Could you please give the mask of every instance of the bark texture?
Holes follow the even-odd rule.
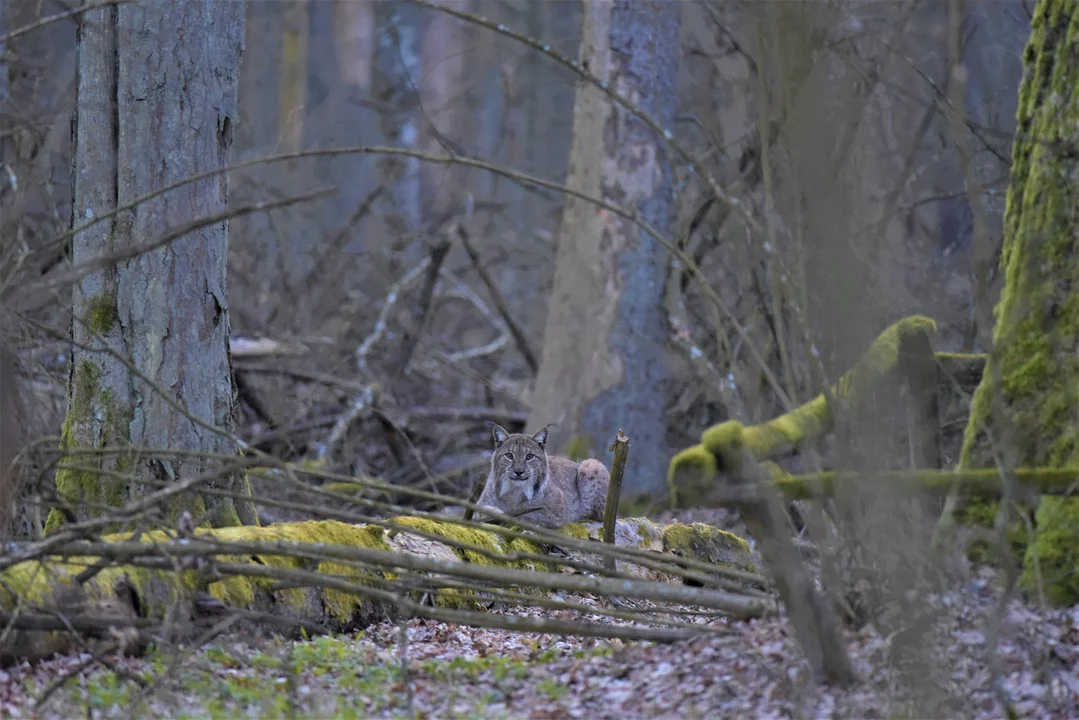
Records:
[[[996,313],[992,353],[974,397],[960,462],[962,468],[1005,466],[1072,467],[1079,465],[1079,264],[1079,186],[1075,178],[1076,148],[1079,143],[1079,5],[1072,0],[1038,0],[1024,60],[1025,71],[1020,93],[1001,265],[1006,282]],[[1043,581],[1047,597],[1058,605],[1079,602],[1079,498],[1043,498],[1035,515],[1036,539],[1017,543],[1026,553],[1021,583],[1030,590]],[[996,507],[967,506],[966,515],[991,519]]]
[[[566,198],[541,363],[533,394],[530,426],[558,423],[552,435],[554,451],[579,456],[594,454],[605,460],[606,449],[621,427],[634,439],[634,451],[627,466],[624,493],[663,493],[667,455],[664,415],[666,389],[665,320],[661,311],[667,252],[635,225],[578,200]],[[613,103],[601,89],[581,82],[577,88],[567,186],[639,211],[644,219],[660,229],[669,225],[672,208],[671,166],[658,139],[644,124]],[[584,3],[580,62],[614,90],[670,128],[675,113],[679,15],[677,4],[656,2]]]
[[[23,429],[25,421],[25,414],[17,386],[14,354],[4,345],[0,344],[0,541],[6,540],[11,529],[12,505],[18,493],[20,484],[20,476],[13,463],[23,444]],[[0,336],[0,343],[5,342]]]
[[[232,443],[191,419],[227,430],[233,427],[233,385],[228,345],[229,317],[226,289],[227,221],[184,235],[167,246],[87,276],[74,290],[73,349],[69,408],[62,435],[65,450],[123,445],[129,450],[119,455],[68,457],[68,466],[57,471],[57,487],[80,520],[142,494],[146,480],[169,481],[215,471],[215,461],[183,457],[146,459],[137,448],[233,453]],[[228,0],[179,0],[172,2],[135,2],[84,13],[78,36],[78,107],[74,127],[73,228],[162,186],[229,163],[237,103],[237,81],[244,34],[245,3]],[[177,225],[224,209],[227,201],[228,176],[221,175],[185,185],[75,235],[71,245],[75,264],[144,242]],[[185,508],[219,526],[256,522],[251,503],[196,495],[170,509],[173,517]],[[246,478],[233,472],[208,483],[214,487],[246,492]],[[130,482],[90,472],[96,467],[133,474]],[[53,530],[64,518],[54,509],[46,526]]]

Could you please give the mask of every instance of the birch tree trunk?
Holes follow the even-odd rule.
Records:
[[[666,250],[636,226],[577,199],[566,198],[540,368],[532,396],[531,428],[555,422],[554,450],[579,455],[603,453],[622,427],[633,441],[624,487],[627,494],[659,493],[665,485],[667,454],[664,415],[666,400],[665,322],[662,306]],[[577,88],[567,186],[638,211],[644,219],[662,230],[670,225],[673,195],[671,166],[658,139],[643,123],[612,103],[601,89],[582,82]],[[669,128],[675,115],[679,12],[676,2],[584,2],[580,62],[609,86]]]
[[[61,436],[68,466],[57,470],[57,488],[69,511],[81,521],[142,495],[156,485],[217,471],[222,463],[192,456],[147,457],[140,448],[227,454],[237,451],[230,441],[201,424],[232,431],[234,393],[228,344],[230,324],[226,289],[227,221],[185,235],[166,246],[86,276],[74,289],[73,347],[67,416]],[[72,174],[74,229],[156,188],[230,163],[246,3],[233,0],[175,0],[171,2],[141,1],[84,12],[78,32],[78,89]],[[227,200],[227,174],[187,184],[74,235],[71,253],[76,264],[147,242],[172,227],[223,210]],[[197,493],[168,509],[171,520],[186,508],[198,519],[220,526],[257,523],[251,502]],[[246,479],[233,471],[207,481],[206,486],[247,493]],[[121,454],[74,456],[75,449],[125,447]],[[57,529],[65,516],[54,508],[45,529]],[[99,469],[129,475],[130,481],[92,471]]]

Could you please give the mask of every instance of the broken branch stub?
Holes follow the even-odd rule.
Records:
[[[617,518],[622,482],[628,457],[629,439],[620,428],[615,439],[609,449],[614,452],[603,518],[603,542],[610,543],[615,543],[615,522]],[[612,570],[615,566],[615,561],[613,557],[607,557],[605,561],[606,566]]]

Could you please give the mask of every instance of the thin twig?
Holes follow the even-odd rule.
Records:
[[[396,282],[392,286],[384,301],[372,331],[361,343],[355,352],[358,370],[362,373],[367,370],[367,355],[382,336],[386,329],[387,320],[390,312],[397,301],[401,292],[423,272],[433,261],[429,255],[418,263]]]
[[[87,260],[68,270],[22,286],[20,290],[23,294],[18,305],[24,312],[44,304],[43,295],[75,283],[91,273],[139,256],[164,246],[201,228],[246,215],[267,210],[280,208],[328,196],[336,192],[336,187],[327,187],[308,193],[278,200],[259,202],[232,208],[209,214],[171,228],[149,241],[124,248]],[[82,231],[81,226],[76,232]]]
[[[508,306],[487,269],[483,264],[476,249],[472,244],[469,235],[462,225],[458,225],[457,232],[459,238],[471,261],[473,268],[484,284],[496,308],[512,335],[519,351],[528,365],[533,375],[537,375],[539,365],[536,354],[532,348],[524,331],[512,316]]]
[[[660,142],[665,145],[705,181],[717,199],[734,211],[747,226],[757,234],[761,234],[761,227],[744,202],[724,191],[711,173],[687,150],[675,139],[671,129],[661,126],[659,122],[617,91],[616,84],[602,81],[583,64],[558,52],[548,44],[509,29],[504,24],[492,22],[483,17],[428,0],[409,0],[413,3],[482,27],[522,44],[542,53],[575,74],[612,100],[616,104],[648,126]]]
[[[457,407],[439,407],[417,406],[404,409],[403,413],[410,418],[419,417],[431,420],[448,421],[501,421],[501,423],[522,424],[527,423],[527,413],[481,406]]]
[[[360,415],[370,410],[376,397],[376,386],[370,385],[354,397],[347,411],[338,417],[326,441],[318,446],[316,453],[316,459],[322,459],[328,457],[333,451],[344,435]]]
[[[355,146],[351,147],[312,149],[257,158],[191,175],[94,217],[76,230],[70,230],[60,234],[49,244],[60,242],[145,201],[164,194],[171,190],[193,182],[258,165],[280,163],[302,158],[333,157],[352,155],[379,155],[410,158],[441,165],[459,165],[483,170],[514,181],[526,187],[531,186],[552,190],[577,199],[609,212],[637,226],[682,262],[687,270],[699,281],[701,292],[729,321],[762,374],[787,411],[793,409],[793,405],[746,328],[723,299],[712,288],[693,259],[661,232],[641,217],[639,213],[559,183],[462,155],[437,155],[407,148],[383,146]],[[0,292],[0,302],[5,298]],[[23,307],[24,312],[32,308]]]
[[[26,25],[17,28],[5,34],[0,36],[0,45],[4,45],[9,41],[50,24],[72,18],[87,12],[132,2],[132,0],[104,0],[103,2],[91,3],[41,18]]]
[[[197,451],[169,450],[156,453],[178,457],[199,457],[231,463],[238,469],[245,467],[263,471],[263,476],[328,501],[325,505],[315,506],[263,497],[254,499],[260,504],[314,513],[324,518],[353,523],[370,523],[394,532],[409,532],[499,561],[538,561],[559,563],[590,572],[603,572],[605,568],[517,551],[502,554],[484,546],[342,509],[342,504],[354,504],[384,513],[447,522],[445,516],[366,498],[361,498],[315,486],[299,479],[300,474],[331,482],[342,482],[380,492],[400,494],[446,504],[446,496],[366,478],[358,478],[282,461],[267,455],[251,458]],[[586,553],[611,554],[626,562],[686,578],[708,582],[708,576],[722,575],[741,585],[767,586],[767,580],[755,573],[688,558],[680,558],[675,566],[653,551],[631,546],[609,547],[526,522],[517,522],[517,528],[504,528],[470,521],[452,520],[455,525],[492,532],[511,540],[520,539],[557,545]],[[178,482],[160,483],[162,490],[120,509],[108,516],[70,525],[41,541],[18,545],[0,558],[0,571],[18,563],[33,560],[57,545],[150,511],[173,495],[214,479],[216,475],[211,473]],[[130,452],[131,448],[77,448],[71,453],[89,456]],[[75,472],[93,472],[127,479],[127,475],[98,468],[73,466]],[[206,494],[236,497],[242,493],[204,487]],[[478,506],[462,500],[452,500],[455,504],[479,510]],[[498,520],[513,520],[508,516],[492,511]],[[151,452],[139,447],[138,452]]]
[[[717,609],[741,616],[757,616],[767,613],[774,604],[772,600],[712,589],[634,578],[607,578],[493,566],[385,550],[344,545],[285,541],[226,541],[200,535],[182,542],[145,543],[141,542],[68,542],[53,549],[50,554],[88,555],[114,558],[120,562],[172,570],[174,557],[209,557],[219,555],[262,557],[279,556],[345,562],[357,562],[376,567],[448,574],[456,577],[549,590],[562,590],[622,596],[637,599],[680,603]],[[215,570],[229,574],[281,579],[293,577],[286,568],[261,565],[253,563],[216,563]],[[387,594],[358,583],[344,581],[348,591],[384,598]],[[167,565],[141,562],[152,558],[165,558]],[[331,587],[336,585],[319,581],[318,586]],[[406,532],[414,532],[414,528],[402,528]]]
[[[446,359],[452,362],[458,362],[492,354],[506,346],[509,340],[509,336],[505,335],[501,335],[489,343],[464,350],[445,355]]]
[[[438,279],[444,261],[452,246],[451,241],[443,240],[435,245],[430,251],[425,277],[417,303],[414,305],[412,314],[413,326],[411,330],[405,332],[399,357],[396,364],[399,374],[405,374],[421,335],[429,313],[436,283]]]
[[[489,477],[489,473],[481,473],[475,483],[469,498],[470,505],[474,505],[478,504],[479,499],[484,490]],[[475,511],[473,507],[465,507],[463,518],[469,522],[473,519]]]

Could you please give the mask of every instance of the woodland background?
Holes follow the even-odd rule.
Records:
[[[973,322],[979,257],[991,268],[999,241],[1023,45],[1029,33],[1029,5],[1019,2],[964,2],[959,32],[962,78],[949,71],[949,2],[751,3],[678,2],[678,61],[654,81],[677,106],[641,108],[671,123],[670,132],[735,197],[787,230],[795,244],[763,245],[729,210],[707,202],[708,190],[682,166],[669,167],[672,195],[665,233],[680,240],[731,314],[720,316],[692,278],[658,247],[643,247],[633,274],[617,277],[593,239],[564,225],[562,193],[519,184],[484,170],[369,154],[307,157],[232,172],[230,204],[272,201],[328,186],[333,196],[240,217],[229,222],[228,303],[233,338],[271,338],[303,356],[235,361],[241,436],[261,448],[291,459],[325,456],[335,469],[409,484],[481,461],[491,442],[484,420],[498,420],[513,430],[554,422],[553,449],[610,458],[606,447],[621,426],[634,440],[626,488],[661,494],[668,456],[729,412],[714,388],[722,382],[745,421],[768,419],[784,409],[744,345],[749,337],[795,405],[821,391],[814,357],[834,379],[890,321],[918,312],[938,320],[938,349],[982,350],[986,329]],[[575,78],[571,70],[510,38],[413,3],[249,2],[232,161],[319,148],[385,146],[462,155],[562,184],[569,176]],[[76,78],[75,24],[53,21],[5,43],[3,232],[5,281],[47,274],[66,258],[51,240],[71,226],[70,133]],[[57,435],[64,416],[69,347],[7,317],[5,330],[35,388],[30,436]],[[475,2],[455,5],[576,58],[582,8],[577,2]],[[598,295],[622,294],[620,320],[609,329],[576,316],[548,323],[558,243],[570,246],[566,273],[577,273],[562,307],[586,310]],[[616,393],[601,394],[597,367],[619,354],[639,358],[649,375],[624,378]],[[17,29],[64,9],[59,3],[18,0],[4,5],[4,26]],[[362,388],[378,385],[377,398],[327,447],[334,423]],[[507,326],[475,266],[481,266],[525,336],[531,363]],[[30,315],[58,332],[70,325],[61,300]],[[432,290],[416,265],[434,256],[441,272]],[[382,321],[386,325],[357,371],[357,350]],[[467,493],[470,477],[450,476],[440,490]],[[956,139],[951,119],[957,101],[967,117]],[[564,416],[570,402],[593,406],[592,415]],[[478,258],[474,264],[459,239],[463,230]],[[397,287],[397,301],[385,312],[387,294]],[[762,137],[771,166],[762,173]],[[996,299],[988,282],[981,303]],[[974,187],[963,185],[969,163]]]
[[[719,421],[764,422],[816,396],[848,369],[887,325],[914,314],[937,321],[936,350],[985,353],[989,345],[1018,93],[1033,4],[1019,0],[615,3],[608,40],[632,105],[654,121],[654,128],[623,112],[592,136],[606,88],[583,80],[575,67],[598,3],[473,0],[450,1],[256,0],[219,15],[210,45],[224,87],[235,78],[239,91],[220,106],[215,136],[190,118],[175,85],[145,83],[175,51],[167,34],[124,38],[117,68],[93,55],[78,8],[55,0],[0,2],[0,298],[0,339],[17,367],[26,419],[18,432],[31,446],[18,470],[24,478],[12,529],[17,539],[40,539],[52,499],[59,439],[114,428],[103,393],[94,389],[89,424],[79,419],[82,363],[106,343],[139,363],[161,351],[160,370],[186,404],[211,397],[205,419],[234,432],[246,447],[311,467],[465,499],[486,469],[492,439],[486,421],[529,432],[553,422],[551,451],[611,460],[608,446],[620,428],[632,438],[621,513],[700,520],[745,533],[734,512],[666,507],[669,458]],[[236,215],[204,232],[227,241],[227,258],[176,243],[137,267],[149,281],[117,284],[102,307],[96,278],[72,286],[66,275],[110,246],[105,230],[68,232],[91,218],[82,208],[155,191],[213,141],[228,160],[227,205]],[[778,461],[791,472],[840,467],[910,468],[916,454],[902,431],[906,409],[882,400],[856,435],[831,435]],[[914,551],[930,526],[904,523],[886,494],[857,513],[866,563],[901,597],[910,569],[887,554]],[[983,667],[957,655],[931,667],[974,678],[983,695],[939,686],[928,665],[905,678],[933,691],[904,697],[904,712],[940,712],[953,699],[999,709]],[[499,644],[494,654],[513,655],[515,641],[406,623],[394,649],[393,628],[376,630],[363,662],[391,662],[388,648],[405,656],[413,626],[422,652]],[[763,664],[798,652],[780,625],[743,627],[745,644],[716,651],[731,668],[749,645]],[[289,491],[256,475],[252,499],[262,524],[312,517],[335,507],[284,507]],[[626,666],[655,670],[636,685],[673,698],[663,677],[702,677],[687,656],[667,658],[653,647]],[[157,426],[136,439],[229,453],[157,403]],[[755,668],[740,701],[798,703],[805,669],[768,679]],[[970,397],[957,394],[942,408],[943,466],[955,466]],[[131,336],[130,318],[152,325],[163,302],[200,332]],[[127,134],[102,123],[111,90],[124,94],[144,124]],[[155,465],[150,454],[138,458],[158,480],[193,477],[203,466],[175,459]],[[960,634],[990,611],[989,579],[974,578],[975,606],[951,629]],[[1057,702],[1045,662],[1023,692],[1033,703]],[[577,700],[638,704],[616,683]],[[198,33],[204,2],[176,4],[186,32]],[[162,291],[203,273],[206,291],[187,296]],[[114,222],[128,240],[148,240],[162,229]],[[197,219],[205,207],[170,206],[171,225]],[[401,495],[392,501],[438,512],[450,503]],[[168,158],[160,165],[133,151],[149,138]],[[623,205],[657,230],[657,239],[611,209]],[[1029,664],[1041,650],[1019,644],[1000,653]],[[565,191],[596,185],[607,208]],[[106,360],[89,384],[111,382],[119,365]],[[200,351],[231,335],[231,358]],[[931,658],[933,635],[920,625],[916,645]],[[881,704],[845,695],[850,714]],[[871,655],[892,642],[891,636],[858,647]],[[796,532],[811,508],[789,507]],[[1010,626],[1025,629],[1049,616],[1023,616]],[[921,609],[906,605],[904,618],[918,627]],[[402,668],[410,710],[414,692]]]

